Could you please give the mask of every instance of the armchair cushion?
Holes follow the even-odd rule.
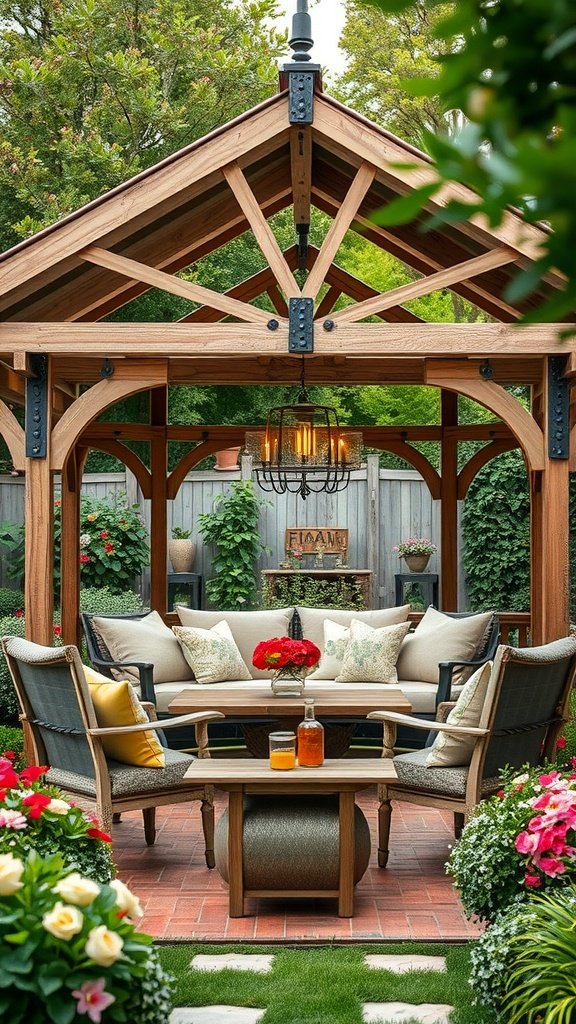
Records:
[[[258,679],[269,679],[271,672],[258,669],[252,665],[252,654],[257,643],[266,639],[287,635],[293,612],[292,607],[278,609],[239,611],[211,611],[191,609],[178,605],[176,609],[182,625],[208,630],[218,623],[224,621],[228,624],[245,666],[249,668],[249,678]],[[175,675],[172,679],[179,679],[184,677]]]
[[[469,660],[479,647],[492,620],[493,612],[487,612],[460,618],[452,618],[443,614],[432,607],[429,607],[414,632],[404,639],[398,659],[397,669],[399,678],[425,681],[438,683],[439,663],[448,661]],[[454,682],[462,682],[461,674],[454,672]]]
[[[397,683],[396,664],[401,644],[410,626],[408,622],[383,627],[376,629],[364,622],[353,619],[350,626],[350,637],[345,648],[341,671],[335,682],[350,682],[359,681],[366,682]]]
[[[104,728],[144,723],[149,720],[130,682],[126,680],[114,682],[89,667],[84,666],[84,671],[99,727]],[[164,751],[153,730],[139,733],[105,737],[101,738],[105,755],[121,763],[156,769],[165,767],[165,756]]]
[[[317,645],[324,652],[324,620],[329,619],[335,623],[348,627],[353,619],[363,622],[375,628],[398,624],[407,621],[410,610],[410,604],[386,609],[379,609],[363,611],[353,610],[320,609],[298,606],[296,610],[300,618],[303,636]],[[321,676],[314,674],[309,678],[334,678],[330,676]],[[419,678],[412,676],[407,676],[404,678]]]
[[[107,617],[97,617],[93,619],[93,627],[102,637],[113,659],[120,662],[148,662],[154,665],[154,683],[170,682],[175,679],[193,679],[193,674],[183,655],[178,641],[157,612],[153,611],[148,615],[138,620]],[[123,678],[134,673],[135,669],[111,669],[116,678]]]
[[[230,628],[226,621],[222,620],[209,629],[186,626],[174,626],[173,631],[181,646],[184,656],[194,673],[196,681],[201,684],[208,684],[233,680],[248,680],[252,678],[249,670],[245,663],[235,642]]]
[[[162,772],[143,767],[134,767],[113,761],[108,762],[112,797],[128,797],[153,792],[159,792],[177,787],[183,782],[185,773],[195,758],[185,752],[163,748],[166,764]],[[51,767],[46,776],[47,781],[67,791],[82,793],[93,798],[96,794],[96,784],[94,779],[88,776]]]
[[[446,723],[462,726],[478,727],[493,663],[487,662],[473,673],[465,684],[455,705],[446,718]],[[468,765],[476,742],[475,737],[448,733],[439,733],[430,749],[426,763],[428,767]]]
[[[429,755],[429,747],[395,756],[392,761],[400,783],[415,789],[429,791],[440,795],[464,797],[469,767],[467,766],[442,767],[428,768],[427,759]],[[501,783],[499,776],[482,780],[482,795],[488,795],[494,792],[500,787]]]

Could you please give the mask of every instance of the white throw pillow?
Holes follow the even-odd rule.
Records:
[[[329,619],[324,619],[324,639],[322,656],[317,669],[307,677],[311,680],[334,679],[341,673],[345,650],[350,637],[350,627],[342,625]]]
[[[269,679],[271,674],[270,670],[260,670],[252,665],[252,657],[254,649],[259,642],[268,639],[288,635],[290,621],[293,614],[293,607],[266,610],[228,611],[215,611],[190,609],[179,605],[177,611],[182,625],[205,629],[209,629],[219,622],[224,621],[228,624],[245,665],[249,668],[252,679]]]
[[[154,667],[153,677],[155,683],[163,683],[178,680],[192,680],[193,675],[183,655],[180,647],[172,631],[166,626],[158,613],[154,611],[140,620],[108,617],[94,617],[92,623],[95,630],[102,638],[113,659],[120,662],[133,662],[152,663]],[[122,670],[112,669],[114,677],[123,681],[128,675],[132,679],[138,679],[138,670],[131,667]]]
[[[251,680],[250,672],[244,662],[227,623],[221,620],[210,629],[180,626],[173,627],[173,631],[181,647],[184,657],[193,671],[198,684],[207,684],[237,680]]]
[[[375,629],[363,622],[353,619],[350,626],[350,637],[345,649],[341,672],[336,678],[335,682],[376,682],[394,684],[398,682],[396,663],[401,644],[410,626],[408,622]]]
[[[397,668],[399,679],[437,683],[439,673],[438,666],[440,662],[450,661],[469,660],[474,656],[492,619],[493,613],[487,612],[456,619],[447,616],[433,608],[429,607],[414,632],[405,638],[399,654]],[[472,671],[464,669],[454,673],[453,683],[462,682]]]
[[[492,662],[487,662],[475,671],[465,684],[455,706],[450,712],[446,720],[447,724],[472,727],[478,727],[491,674]],[[426,767],[468,766],[476,742],[475,738],[442,732],[438,734],[426,760]]]

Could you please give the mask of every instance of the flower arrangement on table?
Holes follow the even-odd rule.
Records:
[[[260,670],[271,670],[273,692],[280,694],[301,693],[304,686],[305,679],[320,659],[321,651],[314,643],[308,640],[296,640],[286,636],[268,639],[257,644],[253,652],[252,664]]]
[[[393,547],[392,551],[398,554],[400,558],[415,556],[429,556],[433,554],[437,551],[437,545],[427,538],[409,538],[409,539]]]
[[[466,913],[492,921],[514,900],[526,901],[534,890],[546,890],[576,882],[576,758],[572,758],[568,766],[527,769],[520,774],[503,773],[503,785],[496,795],[481,803],[453,847],[447,866],[460,893]],[[566,741],[559,739],[560,748]]]
[[[25,861],[9,853],[0,855],[0,1015],[13,1024],[78,1024],[87,1018],[94,1023],[125,1022],[132,1024],[166,1024],[170,1010],[171,981],[162,968],[150,936],[136,932],[134,922],[142,913],[139,901],[119,879],[102,885],[64,867],[61,856],[44,859],[33,851]]]
[[[64,799],[59,789],[46,783],[43,778],[48,766],[30,766],[19,772],[14,769],[14,753],[8,750],[0,759],[0,854],[11,854],[23,858],[32,850],[42,856],[61,855],[70,870],[75,869],[98,881],[107,882],[112,876],[111,837],[101,830],[96,816]]]

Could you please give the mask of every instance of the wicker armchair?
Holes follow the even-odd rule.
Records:
[[[554,756],[557,738],[563,724],[568,718],[568,704],[576,673],[576,637],[567,637],[541,647],[518,649],[503,645],[498,648],[477,727],[459,726],[442,721],[431,723],[393,712],[375,711],[367,716],[385,722],[385,747],[393,747],[395,730],[398,725],[472,737],[476,740],[468,764],[428,768],[426,761],[430,752],[430,747],[394,756],[393,761],[399,780],[379,788],[379,867],[385,867],[387,863],[391,817],[391,799],[454,811],[456,832],[482,799],[495,793],[500,786],[499,770],[505,767],[520,768],[524,765],[537,765]]]
[[[150,730],[167,729],[189,723],[205,722],[224,717],[220,712],[201,712],[156,722],[154,705],[142,704],[150,718],[149,723],[99,729],[94,708],[77,648],[72,645],[56,648],[44,647],[18,637],[2,637],[2,646],[18,697],[23,723],[28,726],[36,763],[51,765],[46,779],[71,795],[79,806],[95,810],[104,828],[110,831],[113,815],[125,810],[142,809],[146,843],[152,845],[155,839],[155,806],[200,800],[207,861],[209,868],[214,866],[214,826],[213,793],[211,787],[199,786],[182,778],[195,758],[186,753],[165,748],[165,768],[137,767],[110,759],[104,752],[102,741],[106,736],[135,733]]]

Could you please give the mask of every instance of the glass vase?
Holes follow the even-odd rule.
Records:
[[[273,672],[271,680],[271,686],[273,694],[277,696],[301,696],[304,690],[305,682],[305,672],[298,669],[290,669],[287,665]]]

